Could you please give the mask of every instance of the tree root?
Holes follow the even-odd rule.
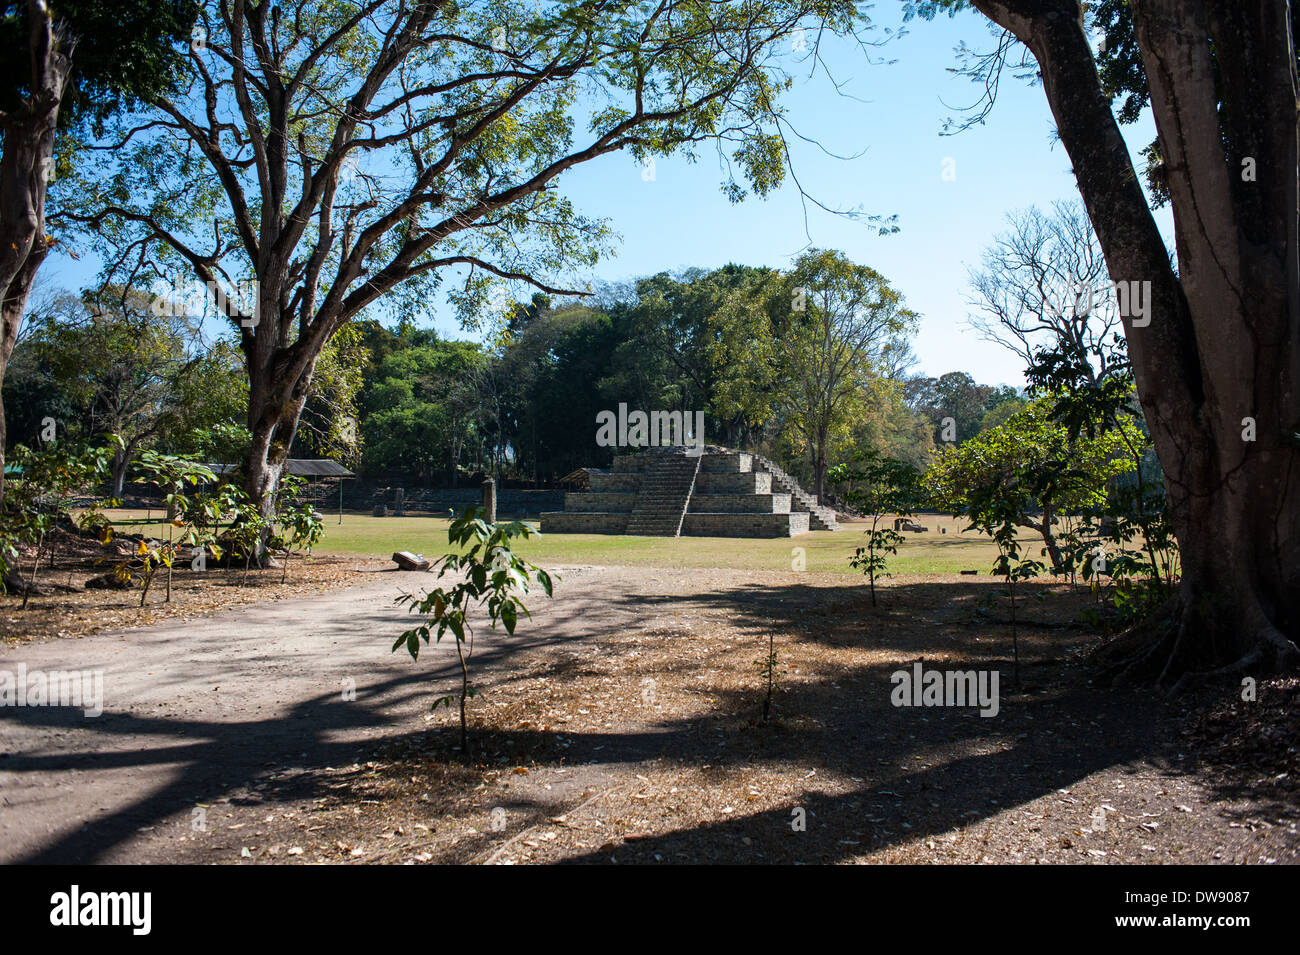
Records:
[[[1113,686],[1132,686],[1154,681],[1164,669],[1172,649],[1176,632],[1175,617],[1177,611],[1171,602],[1167,602],[1149,616],[1111,639],[1093,651],[1087,662],[1096,670],[1095,680]]]
[[[1265,621],[1253,628],[1257,634],[1256,643],[1230,662],[1214,665],[1214,661],[1188,659],[1187,647],[1194,646],[1193,630],[1198,624],[1179,598],[1174,596],[1149,616],[1096,649],[1087,660],[1095,671],[1097,681],[1113,686],[1150,685],[1172,698],[1207,685],[1253,673],[1271,675],[1300,667],[1300,649],[1275,627]]]
[[[1168,687],[1168,695],[1174,697],[1211,683],[1255,673],[1272,675],[1294,669],[1300,664],[1300,650],[1274,627],[1267,627],[1260,634],[1257,643],[1249,651],[1230,663],[1210,670],[1182,672]],[[1166,686],[1175,674],[1170,673],[1175,658],[1171,657],[1169,664],[1157,682],[1157,686]]]

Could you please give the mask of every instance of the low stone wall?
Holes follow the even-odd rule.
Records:
[[[540,529],[542,533],[625,534],[631,515],[626,513],[573,512],[542,512],[540,519]]]
[[[480,487],[442,489],[406,488],[404,507],[407,513],[414,512],[444,514],[448,509],[459,512],[468,505],[480,505],[482,500]],[[544,511],[558,510],[564,507],[565,494],[563,490],[530,490],[497,488],[497,509],[499,517],[536,517]],[[372,488],[350,496],[345,489],[345,503],[347,507],[369,509],[382,500],[391,511],[395,498],[395,489],[383,494]]]
[[[697,494],[692,495],[687,513],[771,513],[788,514],[791,510],[791,496],[787,494],[756,493],[752,494]]]
[[[566,511],[611,512],[631,513],[635,505],[638,496],[636,492],[615,492],[593,491],[591,492],[569,492],[564,495],[564,507]]]
[[[809,524],[807,511],[777,514],[707,513],[689,513],[685,515],[681,532],[683,536],[735,537],[789,537],[809,532]]]

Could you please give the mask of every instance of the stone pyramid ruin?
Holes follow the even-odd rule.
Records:
[[[839,530],[833,510],[819,505],[794,478],[763,456],[710,445],[701,449],[689,447],[652,448],[616,458],[611,469],[583,468],[590,480],[590,491],[565,493],[565,511],[541,513],[542,533],[592,533],[647,536],[789,537],[815,530]]]

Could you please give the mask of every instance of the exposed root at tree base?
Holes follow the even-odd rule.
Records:
[[[1169,601],[1146,618],[1097,647],[1088,658],[1088,663],[1095,671],[1094,682],[1118,687],[1154,683],[1164,669],[1173,645],[1176,627],[1171,606]]]
[[[1236,657],[1213,659],[1198,651],[1197,626],[1178,597],[1168,601],[1146,618],[1096,648],[1090,656],[1089,663],[1095,670],[1095,681],[1114,686],[1151,685],[1175,697],[1206,685],[1248,675],[1267,677],[1292,672],[1300,666],[1300,649],[1272,626],[1261,627],[1254,645]]]

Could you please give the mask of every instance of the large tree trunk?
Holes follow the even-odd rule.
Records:
[[[4,378],[37,271],[48,253],[50,241],[44,230],[47,175],[53,153],[59,110],[70,67],[71,43],[55,28],[46,0],[28,0],[28,13],[31,24],[29,40],[32,82],[31,93],[13,113],[3,119],[3,152],[0,156],[0,384]],[[0,398],[0,506],[3,502],[5,431],[3,404]]]
[[[2,390],[0,390],[0,514],[3,514],[3,507],[5,483],[5,451],[7,439],[7,432]],[[0,383],[2,385],[7,368],[8,360],[12,352],[12,346],[0,341]],[[8,318],[6,314],[3,318],[3,325],[0,329],[0,333],[7,339],[8,335]],[[15,325],[15,339],[16,337],[16,323]]]
[[[111,483],[109,497],[119,499],[123,496],[126,476],[138,445],[138,439],[133,439],[123,448],[115,449],[111,473]]]
[[[257,400],[252,397],[262,390],[255,384],[251,390],[249,410],[249,423],[252,439],[245,461],[244,489],[263,517],[270,521],[275,515],[275,498],[305,398],[282,403]]]
[[[1132,0],[1132,12],[1147,74],[1174,213],[1179,271],[1174,273],[1099,80],[1077,0],[974,0],[978,8],[1028,45],[1040,65],[1046,94],[1114,282],[1151,281],[1149,324],[1124,320],[1139,396],[1166,479],[1169,506],[1181,553],[1182,579],[1168,627],[1115,670],[1120,679],[1150,679],[1179,690],[1212,675],[1291,667],[1299,660],[1300,620],[1294,601],[1300,590],[1300,306],[1297,302],[1297,134],[1295,56],[1286,4],[1262,0],[1210,3],[1200,0]],[[1242,178],[1245,159],[1251,159],[1257,179]],[[1245,418],[1254,420],[1254,440],[1244,440]],[[1218,58],[1218,88],[1209,54],[1211,44]]]
[[[817,434],[816,439],[813,444],[812,454],[813,480],[813,494],[819,504],[824,504],[825,480],[827,465],[826,451],[828,440],[827,434],[824,430]]]
[[[250,382],[248,424],[252,437],[244,468],[244,488],[264,519],[270,522],[274,519],[276,495],[303,408],[307,399],[315,358],[306,358],[307,349],[297,347],[285,348],[275,347],[275,337],[280,324],[263,321],[244,332],[243,342]],[[264,305],[262,315],[270,311]]]

